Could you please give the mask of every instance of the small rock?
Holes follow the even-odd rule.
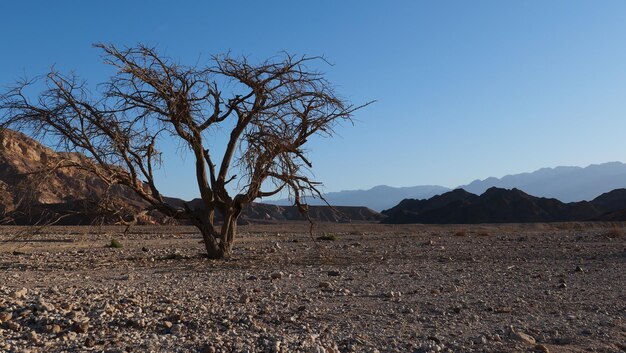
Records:
[[[10,321],[6,323],[6,327],[11,330],[16,332],[20,330],[21,326],[20,324],[14,321]]]
[[[275,272],[270,275],[271,279],[281,279],[283,276],[284,275],[283,272]]]
[[[62,331],[61,327],[57,324],[52,324],[54,325],[48,325],[45,327],[47,332],[51,334],[58,334]]]
[[[250,302],[250,299],[249,295],[245,294],[244,294],[240,297],[239,302],[242,304],[246,304]]]
[[[476,344],[486,344],[487,342],[487,338],[483,335],[482,335],[474,338],[473,341]]]
[[[535,350],[542,353],[550,353],[549,349],[545,346],[541,344],[539,344],[535,346]]]
[[[329,288],[331,287],[331,283],[329,282],[320,282],[318,285],[319,288]]]
[[[84,343],[84,346],[88,348],[91,348],[95,346],[96,344],[96,342],[94,338],[92,337],[87,337]]]
[[[183,333],[187,331],[187,327],[185,325],[181,324],[174,324],[171,328],[171,332],[174,333]]]
[[[12,317],[12,313],[10,312],[0,312],[0,323],[10,321]]]
[[[87,333],[87,332],[89,328],[89,323],[87,322],[80,322],[82,323],[77,323],[74,327],[74,332],[79,333]]]
[[[576,266],[575,271],[576,272],[584,272],[583,268],[580,266]]]
[[[332,276],[337,277],[335,276],[340,276],[340,272],[335,270],[331,270],[327,272],[328,277],[329,276]]]
[[[536,342],[535,338],[527,334],[521,332],[513,331],[511,334],[511,338],[517,341],[528,344],[534,345]]]
[[[31,342],[35,344],[37,344],[40,342],[39,337],[35,331],[29,331],[27,334],[27,339]]]
[[[24,299],[26,296],[28,292],[28,289],[26,288],[22,288],[22,289],[15,291],[11,294],[12,297],[16,299]]]
[[[173,323],[169,321],[165,321],[164,320],[163,325],[166,329],[171,329],[173,325]]]
[[[325,348],[319,345],[315,345],[314,347],[313,345],[309,351],[311,353],[327,353]]]

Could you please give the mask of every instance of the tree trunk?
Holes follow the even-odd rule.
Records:
[[[207,253],[207,257],[210,259],[224,259],[224,252],[221,247],[220,243],[218,239],[218,234],[215,232],[213,227],[207,224],[203,224],[197,228],[200,229],[203,239]]]
[[[236,232],[238,213],[234,212],[235,213],[226,214],[224,218],[220,233],[217,232],[213,226],[211,220],[198,221],[196,225],[199,228],[201,232],[207,253],[208,259],[224,259],[231,256]]]
[[[225,258],[230,257],[232,253],[232,249],[234,244],[234,240],[236,232],[236,230],[238,215],[234,214],[229,214],[224,218],[224,222],[222,226],[220,248],[223,253]]]

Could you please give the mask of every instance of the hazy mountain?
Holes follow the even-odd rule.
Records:
[[[374,210],[378,211],[392,207],[402,200],[409,198],[425,199],[451,190],[445,187],[433,185],[428,185],[408,187],[392,187],[384,185],[380,185],[367,190],[351,190],[336,192],[331,192],[323,195],[330,204],[336,206],[364,206]],[[288,199],[269,201],[262,201],[269,204],[284,205],[288,205],[292,204]],[[320,199],[306,199],[310,205],[326,205]]]
[[[425,200],[404,200],[396,206],[382,212],[388,217],[382,222],[387,223],[463,224],[490,223],[561,222],[602,220],[621,221],[626,220],[626,189],[617,189],[599,196],[591,201],[585,201],[565,203],[553,198],[545,198],[532,196],[518,189],[505,189],[492,187],[479,196],[469,193],[464,190],[459,189]]]
[[[469,184],[458,187],[475,194],[481,194],[491,187],[505,188],[509,189],[514,188],[520,189],[529,194],[542,197],[555,198],[564,202],[570,202],[586,200],[591,200],[601,194],[616,189],[626,187],[626,164],[618,162],[611,162],[583,167],[567,167],[543,168],[531,173],[525,173],[505,176],[501,178],[489,178],[482,180],[476,180]]]

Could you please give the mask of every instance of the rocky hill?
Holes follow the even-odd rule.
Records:
[[[89,162],[87,157],[78,153],[55,152],[21,133],[4,129],[0,134],[0,222],[6,224],[36,224],[54,222],[65,225],[90,224],[98,223],[109,224],[135,218],[141,224],[155,224],[168,222],[159,212],[143,212],[149,205],[128,188],[121,186],[109,187],[97,178],[86,172],[75,168],[59,168],[51,172],[41,172],[65,159],[70,159],[78,164]],[[333,209],[325,206],[313,206],[310,210],[311,218],[315,220],[340,222],[357,221],[378,221],[384,217],[380,214],[365,207],[338,207]],[[246,207],[241,217],[242,222],[304,220],[295,207],[260,204],[253,204]],[[173,198],[168,199],[173,203],[182,205],[185,201]],[[193,208],[201,203],[195,200],[190,202]]]
[[[458,189],[426,200],[404,200],[393,208],[381,212],[388,217],[382,222],[389,223],[461,224],[492,223],[560,222],[601,220],[620,221],[626,220],[626,189],[617,189],[599,196],[591,201],[564,203],[556,199],[544,198],[529,195],[518,189],[504,189],[492,187],[480,196],[468,192],[462,189]]]

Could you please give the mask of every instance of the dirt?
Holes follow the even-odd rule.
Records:
[[[319,224],[311,236],[305,223],[242,226],[233,258],[226,261],[209,261],[202,256],[203,248],[196,230],[188,227],[134,227],[125,236],[121,227],[51,227],[43,229],[8,227],[0,228],[0,351],[13,352],[100,351],[111,352],[526,352],[624,352],[626,348],[626,238],[621,228],[606,224],[557,224],[442,226],[358,224]],[[123,247],[109,248],[114,237]]]

